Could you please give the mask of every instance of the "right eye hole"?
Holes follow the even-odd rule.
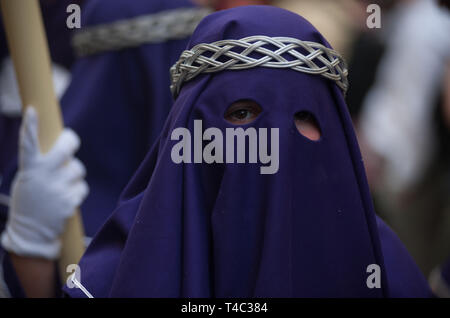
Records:
[[[241,100],[236,102],[235,102],[229,107],[225,113],[224,118],[230,123],[236,125],[242,125],[250,123],[254,121],[262,111],[262,109],[259,104],[254,101],[250,100]]]
[[[315,117],[312,113],[306,111],[302,111],[295,114],[294,117],[295,125],[300,134],[309,139],[313,141],[318,141],[321,137],[321,130],[319,125]]]

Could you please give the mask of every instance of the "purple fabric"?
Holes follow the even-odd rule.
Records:
[[[227,71],[211,75],[203,75],[184,85],[173,107],[160,137],[121,196],[119,205],[91,244],[81,261],[81,283],[95,297],[379,297],[390,295],[375,217],[358,146],[342,93],[334,83],[321,77],[287,70],[256,68],[243,71]],[[250,126],[258,128],[280,128],[280,169],[275,175],[260,175],[258,164],[173,164],[170,151],[176,142],[170,139],[172,129],[185,126],[193,133],[194,118],[203,120],[203,127],[234,128],[222,116],[229,105],[240,99],[253,99],[261,105],[263,112]],[[284,36],[328,44],[313,26],[297,15],[275,7],[249,6],[217,12],[204,19],[192,37],[189,47],[199,43],[257,35]],[[314,114],[321,126],[322,138],[314,143],[299,134],[294,126],[294,113],[308,111]],[[381,288],[368,289],[366,268],[370,263],[381,266]],[[72,297],[83,297],[81,290],[65,288],[65,292]]]
[[[6,39],[6,35],[5,34],[2,19],[0,16],[0,26],[1,24],[0,31],[0,61],[4,59],[5,57],[9,55],[8,50]]]
[[[76,4],[82,7],[82,13],[84,9],[83,4],[90,0],[41,0],[42,14],[46,31],[52,61],[69,69],[70,69],[75,61],[75,56],[71,46],[71,39],[73,32],[77,29],[70,29],[66,27],[66,20],[71,13],[66,12],[67,7],[71,4]]]
[[[14,162],[11,162],[11,154],[16,154],[18,145],[18,133],[21,119],[16,117],[12,117],[0,115],[0,144],[1,148],[0,157],[0,176],[4,174],[8,169],[8,167]],[[0,187],[1,190],[1,184]]]
[[[40,0],[40,3],[44,25],[49,45],[50,54],[53,62],[57,63],[67,68],[71,67],[75,59],[70,42],[73,30],[66,27],[66,20],[70,13],[65,12],[69,4],[76,4],[82,6],[86,0]],[[0,17],[0,60],[9,55],[4,30],[2,19]]]
[[[390,290],[389,291],[390,297],[402,298],[407,297],[419,297],[424,298],[433,297],[433,295],[424,276],[409,254],[404,246],[394,232],[377,216],[377,221],[382,250],[385,263],[387,276]]]
[[[168,70],[186,46],[189,39],[181,39],[158,44],[149,44],[134,48],[90,56],[78,60],[73,69],[72,81],[62,100],[65,124],[75,130],[82,139],[81,149],[77,155],[87,168],[87,178],[90,188],[90,194],[82,206],[83,219],[87,235],[93,236],[116,206],[119,195],[144,158],[149,149],[160,133],[173,101],[169,87],[170,82]],[[96,25],[177,8],[194,6],[187,0],[151,0],[89,0],[84,9],[82,19],[84,27]]]
[[[0,190],[0,194],[8,194],[11,181],[11,177],[8,178],[8,173],[13,170],[15,170],[18,144],[18,135],[21,119],[16,117],[12,117],[0,115]],[[0,227],[3,227],[7,217],[7,207],[0,202]]]

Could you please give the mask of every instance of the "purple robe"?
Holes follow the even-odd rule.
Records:
[[[381,221],[377,223],[366,179],[362,160],[350,117],[341,91],[334,82],[317,75],[311,75],[287,69],[272,69],[258,67],[248,70],[204,74],[184,84],[164,126],[163,132],[124,191],[114,212],[96,236],[80,262],[80,283],[95,297],[394,297],[398,296],[419,297],[430,295],[427,284],[396,237]],[[177,164],[172,161],[171,150],[179,142],[171,139],[172,130],[183,126],[193,134],[194,120],[202,120],[203,128],[217,127],[225,134],[225,129],[237,127],[224,120],[224,112],[234,101],[250,98],[261,106],[262,112],[256,120],[242,128],[279,128],[279,170],[276,174],[260,175],[260,164],[190,163]],[[264,6],[248,6],[214,13],[203,20],[191,38],[189,49],[197,44],[257,35],[290,37],[329,45],[316,29],[302,17],[279,8]],[[314,142],[299,134],[294,123],[294,114],[300,111],[311,112],[320,124],[322,135],[319,141]],[[380,288],[369,288],[367,268],[371,263],[380,267]],[[71,297],[87,297],[80,289],[65,287],[65,292]]]
[[[63,109],[65,124],[76,131],[82,141],[80,150],[77,155],[87,168],[87,181],[90,187],[90,193],[81,208],[86,234],[92,237],[113,210],[121,192],[160,133],[173,102],[169,88],[170,80],[168,70],[186,46],[189,38],[185,38],[161,43],[147,44],[137,47],[87,56],[78,60],[73,68],[72,81],[61,102]],[[97,25],[178,8],[190,8],[194,5],[187,0],[132,0],[90,0],[84,8],[82,19],[84,27]]]

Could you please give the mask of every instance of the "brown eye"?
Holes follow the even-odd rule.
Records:
[[[240,125],[247,124],[255,120],[262,111],[262,109],[259,104],[251,100],[241,100],[232,104],[227,110],[224,116],[225,119],[232,124],[236,125]]]

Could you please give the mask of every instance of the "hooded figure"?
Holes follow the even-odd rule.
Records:
[[[172,87],[176,100],[161,135],[122,194],[118,207],[94,239],[80,262],[79,270],[64,290],[71,297],[356,297],[427,296],[429,291],[426,283],[392,232],[378,219],[383,241],[390,246],[389,256],[398,259],[384,260],[378,228],[359,150],[349,115],[343,97],[347,85],[345,63],[312,25],[298,15],[279,8],[264,6],[248,6],[217,12],[204,19],[194,33],[188,47],[172,70]],[[301,134],[296,125],[309,118],[321,134],[313,141]],[[243,131],[248,134],[244,144],[228,136]]]
[[[159,134],[173,102],[168,85],[170,81],[168,71],[185,47],[189,37],[197,24],[206,13],[204,9],[197,8],[188,0],[129,1],[123,0],[89,0],[84,8],[82,17],[83,27],[73,40],[74,46],[80,57],[73,69],[72,82],[61,102],[66,125],[74,130],[80,137],[82,142],[78,157],[87,167],[87,181],[90,187],[90,194],[81,208],[87,237],[92,237],[116,205],[119,195],[144,158],[149,149]],[[167,32],[167,38],[152,38],[152,29]],[[102,37],[96,35],[100,27],[108,33]],[[184,28],[185,33],[171,35],[180,28]],[[113,27],[120,22],[123,26],[119,31]],[[161,17],[158,24],[150,22],[156,20],[159,14]],[[133,33],[120,32],[131,28]],[[183,18],[187,14],[190,19]],[[138,40],[133,43],[131,38]]]
[[[136,0],[132,1],[120,0],[90,0],[85,2],[82,12],[82,29],[74,35],[73,44],[79,58],[75,63],[72,70],[72,81],[61,101],[65,125],[73,129],[82,140],[79,156],[87,168],[90,195],[82,208],[86,236],[93,236],[112,211],[122,190],[145,156],[149,148],[159,134],[173,102],[169,86],[170,82],[169,69],[186,46],[189,37],[199,22],[210,11],[195,6],[189,0]],[[13,296],[21,295],[14,290],[20,290],[8,257],[2,250],[0,254],[7,286]],[[11,180],[15,173],[15,166],[10,174]],[[0,128],[0,138],[3,132]]]

